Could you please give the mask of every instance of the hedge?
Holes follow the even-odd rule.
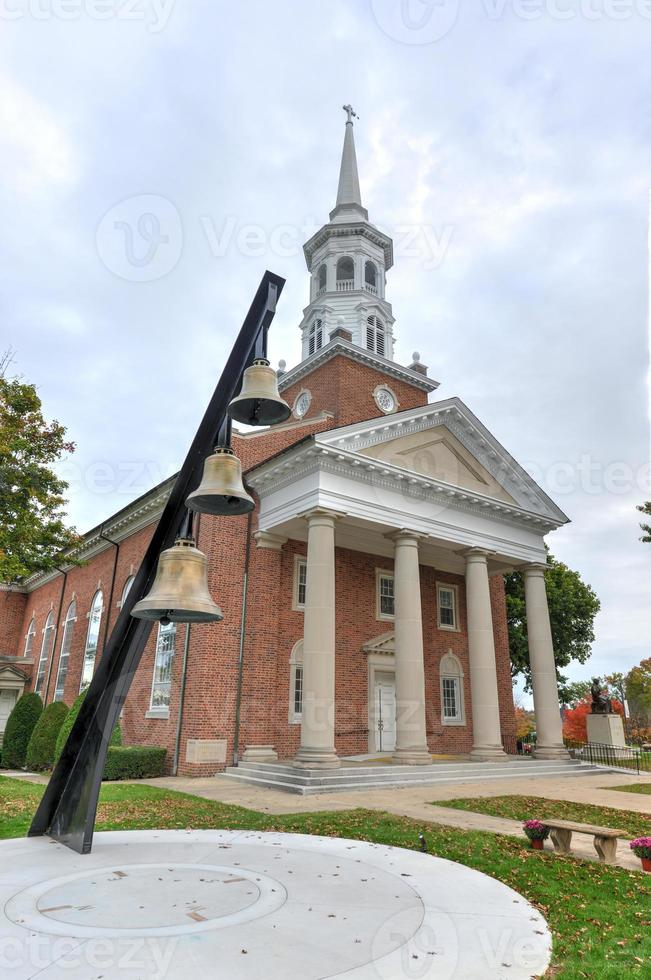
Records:
[[[51,769],[54,763],[57,738],[62,725],[69,712],[68,706],[61,701],[48,704],[40,716],[29,741],[26,757],[26,764],[28,769],[37,771]]]
[[[83,691],[78,695],[73,704],[60,729],[56,742],[56,747],[54,761],[56,762],[59,758],[78,714],[85,697],[86,691]],[[111,737],[110,745],[116,746],[120,746],[122,742],[121,731],[119,723],[117,721]]]
[[[24,768],[29,740],[43,710],[43,702],[37,693],[29,692],[19,698],[7,720],[2,747],[2,767],[12,769]]]
[[[143,746],[110,746],[108,752],[103,778],[105,780],[123,780],[130,779],[151,778],[164,775],[166,754],[166,749],[161,747]]]

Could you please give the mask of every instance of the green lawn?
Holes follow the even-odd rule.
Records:
[[[627,792],[646,795],[651,795],[651,782],[647,783],[633,784],[627,785],[602,787],[603,789],[620,791],[621,792]]]
[[[527,819],[563,819],[624,830],[630,837],[651,836],[651,818],[647,815],[628,810],[565,801],[523,796],[497,796],[499,797],[461,798],[444,801],[436,801],[433,805],[446,807],[523,821]]]
[[[237,828],[273,830],[352,838],[419,849],[418,832],[423,828],[430,852],[487,873],[519,891],[543,912],[554,933],[554,980],[578,980],[582,978],[609,980],[647,975],[644,965],[651,958],[650,925],[651,889],[641,873],[529,850],[525,840],[485,833],[462,831],[437,825],[423,826],[410,819],[369,810],[278,816],[264,814],[150,786],[105,784],[98,813],[98,829],[179,828]],[[24,835],[43,787],[0,777],[0,837]]]

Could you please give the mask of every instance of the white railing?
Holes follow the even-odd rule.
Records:
[[[366,281],[365,286],[366,290],[371,293],[377,296],[378,292],[377,286]]]
[[[317,297],[321,295],[326,292],[326,287],[325,285],[317,289],[316,294]]]
[[[336,285],[337,291],[351,291],[355,289],[355,285],[354,279],[349,279],[345,280],[337,280]]]

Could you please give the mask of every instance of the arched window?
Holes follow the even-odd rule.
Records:
[[[365,288],[372,293],[377,294],[377,269],[375,265],[372,261],[368,260],[365,264]]]
[[[76,602],[73,600],[69,605],[65,617],[63,633],[54,696],[54,701],[62,701],[64,696],[65,683],[67,676],[69,659],[70,655],[73,635],[74,625],[76,621]]]
[[[25,640],[24,656],[27,657],[31,656],[34,639],[36,632],[35,620],[32,616],[28,629]]]
[[[80,687],[80,691],[89,685],[93,675],[99,640],[100,627],[103,608],[103,595],[100,589],[95,594],[91,605],[86,643]]]
[[[439,671],[440,675],[441,719],[442,724],[448,726],[465,726],[465,714],[463,684],[463,672],[460,661],[454,656],[450,650],[441,660]]]
[[[343,257],[338,260],[336,267],[336,287],[338,291],[349,291],[354,289],[354,263],[352,258],[348,257]]]
[[[321,318],[316,318],[311,325],[308,334],[308,356],[313,354],[323,346],[323,322]]]
[[[386,348],[384,323],[375,315],[371,315],[367,317],[367,349],[381,356],[385,356]]]
[[[130,575],[125,582],[122,592],[121,598],[119,603],[119,607],[122,608],[128,595],[130,589],[135,579],[135,575]]]
[[[317,276],[317,285],[318,295],[326,290],[327,280],[327,268],[324,262],[319,268]]]
[[[172,665],[175,651],[176,629],[176,624],[172,622],[164,624],[159,624],[156,648],[150,707],[152,711],[166,712],[169,710],[172,673]]]
[[[303,640],[299,640],[292,649],[290,660],[289,716],[289,723],[292,724],[300,723],[302,715],[303,697]]]
[[[53,613],[51,611],[47,617],[44,629],[40,655],[39,659],[35,686],[34,688],[35,692],[41,692],[45,678],[47,664],[51,655],[55,637],[55,626]]]

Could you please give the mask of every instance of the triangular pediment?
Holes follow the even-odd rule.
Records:
[[[400,412],[317,435],[316,442],[383,463],[395,473],[395,468],[461,492],[476,495],[478,499],[492,499],[504,506],[516,506],[524,511],[538,515],[557,526],[567,522],[567,517],[459,398],[450,398],[421,408]]]
[[[378,654],[393,655],[395,652],[395,633],[392,631],[383,634],[364,644],[363,649],[365,653],[372,654]]]
[[[434,429],[395,438],[374,446],[363,449],[362,454],[454,486],[469,490],[511,503],[517,502],[487,469],[476,460],[446,426],[440,425]]]

